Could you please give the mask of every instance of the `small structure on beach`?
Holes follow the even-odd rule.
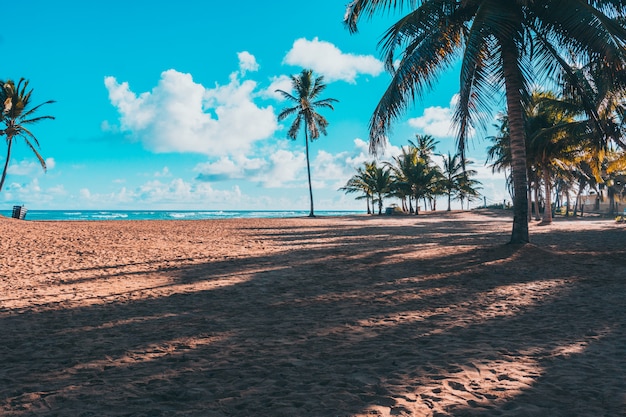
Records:
[[[20,206],[14,206],[13,208],[12,217],[15,219],[24,220],[27,212],[28,211],[24,205]]]

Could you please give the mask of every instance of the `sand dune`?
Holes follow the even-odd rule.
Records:
[[[531,225],[532,245],[506,246],[512,221],[505,212],[424,214],[417,217],[363,217],[186,221],[34,222],[0,218],[0,416],[569,416],[626,416],[626,226],[605,219],[558,220],[551,226]]]

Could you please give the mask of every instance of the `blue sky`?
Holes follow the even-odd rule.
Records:
[[[337,191],[364,161],[371,160],[367,145],[369,117],[390,79],[383,70],[376,44],[391,21],[383,16],[361,23],[359,34],[351,35],[342,24],[345,1],[319,0],[307,9],[288,0],[223,2],[187,1],[34,1],[24,0],[5,5],[0,44],[5,58],[0,66],[0,78],[19,80],[22,76],[31,82],[34,104],[53,99],[56,103],[42,107],[40,114],[56,116],[31,127],[50,169],[45,174],[28,148],[20,142],[15,146],[5,187],[0,194],[4,207],[23,203],[31,209],[70,209],[307,210],[308,200],[303,137],[293,142],[285,137],[290,120],[279,124],[275,116],[290,103],[280,100],[274,89],[290,90],[289,76],[309,67],[328,84],[324,97],[339,99],[334,111],[320,110],[329,122],[328,134],[311,144],[311,160],[316,210],[362,210],[364,203]],[[394,127],[387,150],[378,158],[385,161],[417,134],[432,134],[439,142],[437,151],[444,153],[456,149],[450,130],[450,106],[458,87],[458,75],[454,70],[442,75],[434,90],[418,101]],[[494,174],[483,165],[488,141],[475,139],[469,150],[489,202],[509,198],[504,187],[503,174]]]

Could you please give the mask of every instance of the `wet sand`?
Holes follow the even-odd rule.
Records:
[[[626,416],[626,226],[607,219],[558,219],[550,226],[531,225],[532,245],[507,245],[512,221],[506,212],[480,211],[469,213],[439,213],[408,217],[365,217],[175,221],[38,222],[0,219],[0,416],[582,416]]]

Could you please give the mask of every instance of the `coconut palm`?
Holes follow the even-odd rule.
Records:
[[[372,191],[374,198],[373,202],[377,202],[378,206],[378,214],[381,215],[382,211],[384,198],[388,196],[391,191],[391,183],[390,170],[386,167],[380,167],[373,163],[373,166],[370,172]]]
[[[372,214],[373,206],[373,195],[372,174],[372,170],[375,169],[375,163],[371,162],[365,162],[363,167],[359,167],[357,170],[357,174],[353,175],[347,182],[345,186],[338,189],[347,193],[362,193],[361,196],[356,197],[356,199],[366,199],[367,214]],[[370,201],[372,201],[372,208],[370,208]]]
[[[430,135],[423,135],[415,134],[415,141],[409,140],[409,146],[413,147],[417,151],[417,155],[422,158],[427,162],[430,163],[434,154],[438,141],[434,140],[436,139]]]
[[[525,111],[526,115],[525,127],[527,138],[527,158],[534,171],[540,173],[545,187],[545,209],[541,223],[552,223],[552,204],[551,199],[553,182],[569,172],[572,166],[575,155],[584,141],[577,135],[578,128],[574,121],[574,115],[567,110],[571,108],[568,102],[558,98],[552,92],[533,92]],[[574,108],[574,113],[579,109]]]
[[[451,211],[451,200],[457,198],[462,199],[469,198],[470,195],[474,197],[478,195],[476,188],[479,183],[469,177],[477,174],[476,170],[467,170],[466,166],[473,163],[467,160],[464,165],[460,154],[451,155],[448,151],[448,155],[441,155],[443,159],[442,171],[443,177],[440,183],[447,198],[447,211]]]
[[[392,161],[386,164],[391,169],[393,188],[406,194],[409,198],[409,213],[419,214],[418,203],[420,199],[424,199],[425,203],[436,195],[438,182],[441,177],[440,169],[434,164],[430,158],[431,153],[435,149],[432,143],[427,147],[418,146],[425,144],[418,141],[418,145],[410,140],[409,145],[402,148],[402,153],[392,159]],[[414,212],[411,202],[412,197],[415,201],[415,210]]]
[[[392,0],[353,0],[347,7],[344,21],[350,31],[356,32],[359,19],[363,16],[370,17],[379,12],[386,13],[395,9],[408,10],[408,14],[388,29],[380,43],[386,67],[392,75],[392,80],[375,109],[370,122],[370,149],[374,151],[384,144],[392,122],[398,119],[415,97],[422,96],[442,72],[452,66],[461,56],[460,89],[455,115],[459,152],[464,155],[466,139],[471,128],[483,127],[494,93],[504,91],[509,123],[514,212],[510,243],[525,243],[529,242],[526,149],[523,106],[529,95],[530,86],[538,82],[534,75],[554,77],[570,69],[569,58],[573,56],[581,63],[598,62],[611,71],[621,71],[626,65],[626,30],[621,23],[626,15],[626,0],[511,0],[418,0],[407,2]]]
[[[326,86],[323,76],[315,77],[310,69],[304,69],[300,74],[291,76],[292,85],[295,95],[282,90],[275,90],[287,99],[296,105],[283,109],[278,116],[278,120],[281,121],[292,115],[296,116],[292,124],[289,129],[287,136],[295,141],[302,125],[304,126],[305,146],[310,202],[310,210],[309,217],[314,217],[314,208],[311,177],[309,150],[309,141],[313,141],[319,138],[320,133],[326,135],[327,131],[328,121],[316,111],[319,108],[327,108],[334,109],[332,103],[339,101],[332,98],[320,99],[320,94],[325,90]]]
[[[412,185],[409,181],[410,169],[415,165],[418,158],[418,151],[416,147],[412,146],[404,147],[401,148],[401,154],[393,157],[391,162],[385,162],[386,166],[390,169],[391,175],[392,189],[397,198],[401,198],[403,209],[413,215],[414,211],[412,203],[413,193]],[[408,200],[408,208],[405,201]]]
[[[55,118],[52,116],[41,116],[33,117],[35,112],[44,105],[55,102],[50,100],[35,106],[31,108],[32,89],[28,90],[28,86],[29,82],[22,77],[16,86],[12,80],[0,81],[0,101],[3,107],[2,112],[1,121],[4,125],[4,129],[0,129],[0,134],[6,136],[7,150],[4,167],[0,179],[0,190],[2,190],[6,177],[11,156],[13,146],[15,139],[19,137],[23,138],[26,144],[32,151],[35,155],[44,171],[46,171],[46,163],[38,150],[40,145],[37,139],[29,129],[29,126],[42,120]]]
[[[471,174],[466,173],[460,180],[458,185],[457,196],[460,201],[461,205],[461,209],[463,209],[463,204],[465,200],[467,200],[468,206],[469,211],[471,201],[479,200],[480,194],[479,190],[483,187],[480,186],[480,182],[470,177]]]

